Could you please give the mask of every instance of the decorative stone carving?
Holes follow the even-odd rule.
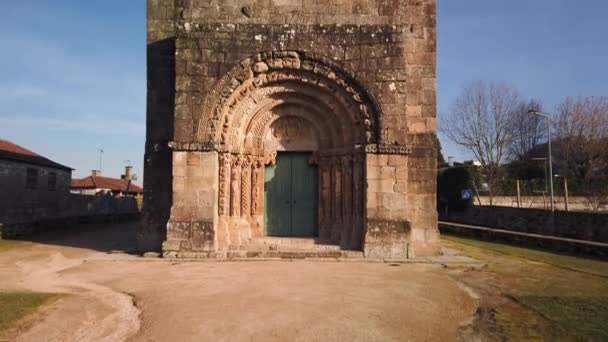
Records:
[[[317,151],[316,151],[312,153],[310,159],[309,157],[308,164],[311,165],[318,165],[319,163],[319,155]]]
[[[241,168],[242,160],[240,156],[235,156],[232,161],[231,169],[230,192],[231,192],[230,211],[231,216],[236,217],[240,216],[240,210],[241,206],[240,199],[241,195],[240,191],[241,175]]]
[[[228,213],[230,192],[230,175],[231,155],[229,154],[223,153],[219,155],[220,164],[219,173],[219,206],[219,215],[224,216]]]
[[[335,157],[331,159],[332,179],[332,191],[333,201],[332,199],[333,209],[332,211],[333,215],[333,223],[341,223],[342,221],[342,170],[342,166],[341,157]]]
[[[408,155],[412,153],[411,147],[407,146],[396,145],[376,144],[368,144],[365,149],[366,153],[377,154],[381,154],[404,155]]]
[[[364,191],[363,187],[365,182],[364,177],[363,169],[364,165],[364,160],[363,155],[359,154],[355,154],[353,164],[353,209],[355,213],[363,213],[365,208],[364,209],[363,199]]]
[[[241,175],[241,207],[240,211],[241,215],[245,216],[250,212],[251,192],[251,171],[252,157],[248,156],[242,156]]]
[[[352,216],[353,208],[352,190],[353,178],[353,157],[349,155],[342,157],[342,163],[343,185],[342,187],[343,197],[342,201],[343,205],[343,214],[345,218]]]
[[[275,151],[273,151],[266,156],[264,162],[265,165],[275,165],[276,163],[277,152]]]
[[[241,102],[256,89],[278,82],[290,81],[296,81],[323,89],[331,94],[344,94],[358,112],[358,120],[364,122],[366,143],[377,143],[377,119],[380,114],[375,101],[355,79],[354,74],[346,71],[337,63],[328,58],[294,51],[278,51],[258,54],[241,62],[215,85],[217,92],[210,92],[203,105],[204,114],[199,124],[197,136],[203,141],[215,141],[215,130],[210,127],[218,127],[216,120],[222,120],[221,131],[219,135],[220,144],[225,145],[228,141],[232,124],[230,117],[237,115],[232,109],[237,104]]]
[[[255,158],[252,167],[251,201],[251,215],[252,217],[263,213],[261,209],[263,201],[263,185],[264,160],[260,158]]]
[[[280,120],[275,121],[271,127],[270,133],[278,140],[280,141],[287,140],[302,139],[307,139],[311,138],[312,133],[310,127],[308,123],[302,119],[297,117],[287,117]]]
[[[297,116],[280,116],[270,125],[265,137],[264,148],[267,149],[282,151],[305,151],[316,150],[318,147],[317,137],[313,130],[309,121]]]
[[[320,222],[323,224],[327,224],[331,223],[331,166],[329,158],[322,158],[319,163],[320,175]]]

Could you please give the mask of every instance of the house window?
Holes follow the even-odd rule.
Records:
[[[38,170],[33,168],[27,168],[26,173],[26,188],[33,189],[37,188],[38,184]]]
[[[56,189],[57,177],[56,173],[52,172],[51,171],[48,175],[48,190],[53,191],[57,190]]]

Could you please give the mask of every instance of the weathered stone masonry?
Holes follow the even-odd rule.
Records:
[[[363,250],[367,258],[399,258],[436,254],[439,250],[435,197],[436,163],[434,142],[436,101],[435,70],[436,48],[435,0],[326,0],[268,0],[248,1],[148,0],[148,99],[144,220],[139,236],[141,250],[160,250],[168,254],[193,252],[210,256],[225,256],[229,251],[246,250],[251,242],[264,237],[264,170],[281,151],[313,151],[309,162],[319,167],[319,240],[349,249]]]

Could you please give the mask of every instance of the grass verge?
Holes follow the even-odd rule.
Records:
[[[537,312],[550,321],[570,332],[576,332],[575,335],[586,340],[599,341],[608,341],[608,325],[605,323],[608,318],[608,297],[556,297],[534,296],[513,296],[514,299],[525,306]]]
[[[27,242],[11,240],[6,240],[0,239],[0,252],[13,248],[21,246],[24,246],[26,243]]]
[[[515,257],[522,258],[532,261],[544,263],[553,266],[574,271],[588,273],[603,277],[608,278],[608,262],[585,258],[559,254],[533,249],[505,244],[490,242],[469,238],[458,237],[451,235],[442,234],[442,239],[448,241],[479,248],[490,251]]]
[[[26,316],[36,311],[41,306],[58,297],[54,294],[40,293],[0,293],[0,333],[9,328],[14,323]]]
[[[471,257],[486,263],[486,268],[461,274],[459,279],[480,293],[484,293],[486,311],[493,313],[480,318],[476,327],[492,332],[500,339],[517,341],[530,340],[563,341],[608,341],[608,262],[597,260],[558,254],[540,250],[443,234],[442,239],[446,246],[456,249]],[[511,299],[506,301],[500,297]]]

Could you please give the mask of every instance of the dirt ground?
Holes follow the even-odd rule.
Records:
[[[190,262],[147,259],[123,253],[133,246],[134,226],[129,224],[107,226],[96,226],[69,233],[63,232],[39,237],[36,241],[0,252],[0,291],[28,291],[62,293],[61,298],[7,332],[5,339],[22,341],[246,341],[456,341],[464,326],[472,321],[479,301],[471,290],[453,277],[440,264],[410,264],[392,265],[383,263],[302,261],[260,262]]]

